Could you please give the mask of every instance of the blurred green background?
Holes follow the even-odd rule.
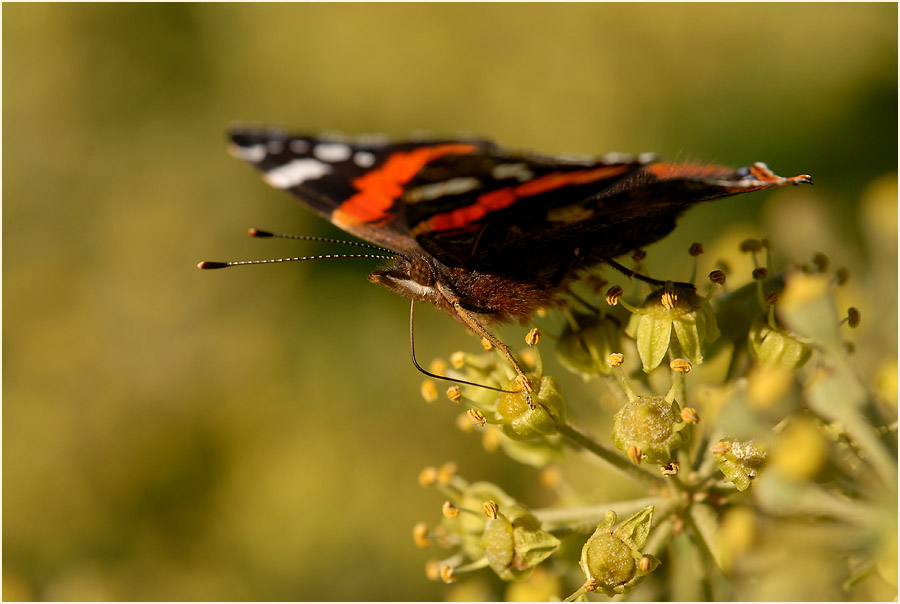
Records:
[[[95,600],[398,600],[442,598],[444,587],[424,579],[425,553],[413,547],[410,530],[418,520],[437,521],[441,499],[415,482],[421,467],[454,459],[467,479],[495,480],[524,502],[544,501],[536,471],[483,451],[477,439],[452,425],[459,409],[446,402],[426,406],[419,396],[420,378],[408,360],[407,302],[365,282],[370,261],[319,262],[201,273],[196,262],[334,252],[334,246],[251,240],[242,234],[250,226],[311,235],[341,235],[225,153],[223,131],[232,120],[279,124],[301,131],[477,133],[516,148],[582,153],[655,151],[670,159],[692,159],[740,166],[762,160],[782,176],[810,173],[846,248],[824,250],[840,262],[865,237],[856,210],[867,183],[897,169],[897,5],[889,4],[559,5],[5,4],[3,10],[3,599]],[[695,240],[710,242],[729,224],[746,223],[762,236],[765,204],[778,193],[738,197],[693,209],[670,240],[649,249],[651,271],[664,272],[666,258]],[[479,344],[448,318],[423,309],[416,328],[422,361]],[[590,476],[602,501],[604,473]],[[524,330],[508,329],[509,339],[519,342]]]

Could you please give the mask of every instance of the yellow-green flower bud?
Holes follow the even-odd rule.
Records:
[[[560,545],[559,540],[549,533],[541,529],[540,522],[522,506],[517,504],[505,508],[487,521],[482,537],[481,544],[484,549],[486,559],[489,565],[500,578],[506,580],[516,580],[526,578],[536,566],[556,551]]]
[[[718,466],[727,481],[733,483],[740,492],[746,490],[762,468],[766,460],[766,450],[764,446],[754,441],[738,441],[731,439],[723,439],[712,448],[712,452],[716,455]]]
[[[530,380],[537,388],[530,394],[534,406],[529,406],[525,392],[502,392],[498,398],[496,410],[500,419],[502,431],[509,437],[515,439],[531,439],[556,434],[559,426],[565,422],[565,401],[560,393],[557,381],[552,377],[544,376],[539,379],[532,376]],[[515,382],[508,382],[503,388],[507,390],[516,390]]]
[[[625,543],[613,536],[608,527],[601,527],[592,535],[583,548],[581,565],[586,575],[599,582],[600,588],[605,587],[610,588],[627,583],[634,576],[636,562],[631,555],[631,550]]]
[[[615,446],[623,451],[636,450],[641,452],[641,460],[651,463],[664,464],[670,461],[675,450],[688,440],[691,432],[690,424],[681,417],[681,409],[676,401],[668,402],[664,396],[639,396],[629,402],[615,415],[612,436]]]
[[[742,345],[746,340],[748,332],[753,324],[765,311],[760,304],[758,282],[751,282],[741,287],[719,296],[715,300],[715,310],[722,337],[731,342]],[[784,288],[783,275],[777,275],[762,283],[763,291],[780,291]]]
[[[788,369],[800,368],[811,357],[811,348],[784,329],[773,329],[765,317],[760,317],[750,329],[748,341],[752,355],[762,367],[782,367]]]
[[[627,593],[658,565],[658,560],[651,556],[642,554],[639,550],[645,543],[651,524],[653,507],[650,506],[632,516],[615,529],[616,513],[608,512],[606,518],[583,546],[580,564],[586,577],[585,588],[589,591],[601,591],[608,596]]]
[[[466,556],[472,560],[478,560],[484,556],[484,551],[481,545],[481,539],[488,519],[482,514],[464,513],[453,519],[443,518],[442,523],[447,533],[452,535],[458,542]],[[481,510],[487,501],[494,501],[501,509],[505,506],[513,505],[514,500],[495,484],[486,482],[477,482],[469,484],[464,484],[460,496],[452,501],[458,508],[468,510]]]
[[[517,462],[539,468],[545,467],[551,463],[563,461],[564,456],[564,450],[562,446],[562,441],[554,437],[529,440],[518,440],[500,437],[499,446],[505,455]]]
[[[709,302],[692,290],[684,287],[667,286],[650,294],[646,300],[643,308],[631,316],[625,334],[635,339],[645,372],[650,372],[660,364],[668,351],[673,330],[681,349],[679,355],[696,364],[703,363],[703,346],[715,341],[719,336],[715,315]]]
[[[592,378],[599,374],[610,375],[612,371],[606,361],[610,353],[621,348],[619,344],[620,338],[620,327],[613,319],[607,316],[595,317],[581,314],[573,316],[578,325],[577,329],[567,328],[561,333],[556,345],[556,354],[561,363],[570,370],[586,379]]]
[[[513,525],[505,516],[498,514],[496,518],[491,518],[487,520],[481,540],[481,545],[484,550],[486,559],[490,567],[501,578],[510,580],[515,578],[512,567],[515,552],[514,548]]]

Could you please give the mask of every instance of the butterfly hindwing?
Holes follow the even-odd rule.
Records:
[[[410,182],[410,188],[404,195],[404,208],[407,225],[422,247],[447,265],[503,274],[531,271],[532,258],[547,262],[548,254],[570,256],[573,246],[581,245],[573,234],[602,219],[606,211],[602,198],[638,172],[646,160],[615,154],[595,159],[582,159],[509,153],[498,149],[494,153],[444,157],[429,165]],[[430,196],[421,195],[421,191],[438,193]]]

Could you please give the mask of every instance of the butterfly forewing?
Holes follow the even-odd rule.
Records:
[[[277,130],[235,128],[230,133],[232,153],[254,165],[271,185],[294,194],[307,206],[351,234],[402,253],[425,253],[449,267],[500,275],[541,284],[557,282],[572,271],[653,243],[671,231],[679,214],[697,202],[755,190],[812,181],[806,175],[787,179],[774,175],[762,163],[738,170],[713,165],[653,163],[652,156],[633,157],[613,154],[597,158],[578,158],[510,152],[487,141],[474,139],[391,142],[372,137],[353,139],[293,136]]]
[[[369,241],[400,251],[414,250],[418,248],[403,217],[401,193],[409,180],[433,159],[452,153],[468,153],[478,149],[488,150],[494,145],[484,141],[414,141],[391,143],[379,136],[360,137],[353,139],[294,136],[275,129],[233,128],[229,131],[230,153],[259,169],[268,184],[293,194],[312,210],[347,231]]]

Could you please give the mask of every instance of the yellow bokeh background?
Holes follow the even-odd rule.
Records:
[[[477,438],[454,428],[459,406],[421,401],[419,376],[408,360],[407,303],[364,281],[371,261],[349,260],[199,272],[196,262],[342,252],[331,245],[249,240],[242,232],[251,226],[312,235],[343,236],[224,153],[224,130],[232,120],[279,124],[299,131],[477,133],[514,148],[580,153],[656,151],[666,157],[741,166],[760,160],[784,176],[810,172],[848,247],[866,239],[856,211],[866,185],[897,166],[897,6],[893,4],[226,4],[4,4],[3,30],[3,599],[98,600],[429,600],[443,597],[443,587],[424,578],[426,558],[409,537],[416,521],[438,521],[441,498],[417,486],[421,467],[454,459],[470,480],[494,480],[523,502],[543,501],[537,471],[483,451]],[[712,243],[727,226],[762,233],[766,193],[713,203],[692,210],[671,238],[649,250],[653,273],[689,271],[687,259],[667,264],[694,240]],[[421,362],[479,344],[448,318],[423,309],[416,325]],[[518,342],[526,330],[503,330]]]

